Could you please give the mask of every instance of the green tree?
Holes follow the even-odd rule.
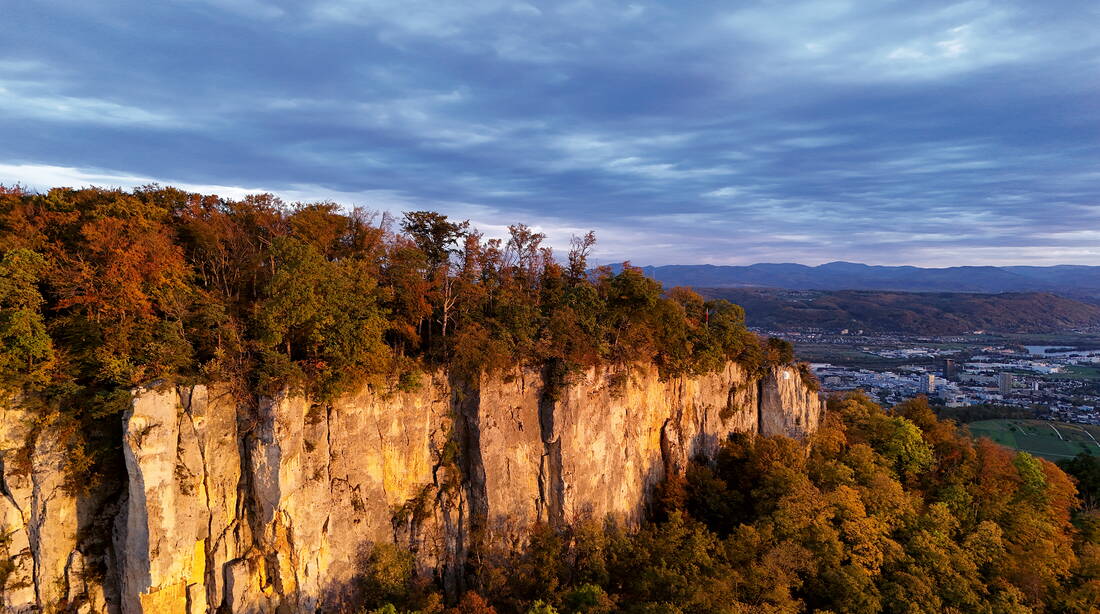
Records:
[[[459,223],[450,222],[446,216],[432,211],[414,211],[405,213],[400,227],[412,238],[416,245],[426,257],[429,271],[433,272],[440,267],[447,263],[470,226],[467,220]]]
[[[933,460],[932,451],[923,439],[921,430],[910,420],[900,417],[894,417],[885,422],[885,432],[879,448],[884,457],[890,461],[894,469],[905,479],[913,479],[931,467]]]
[[[287,382],[303,385],[324,397],[330,397],[362,381],[371,374],[385,372],[388,365],[388,351],[382,339],[387,324],[377,300],[375,279],[363,270],[363,263],[355,259],[328,261],[314,246],[292,238],[277,238],[272,245],[274,269],[266,299],[259,306],[255,319],[257,340],[265,351],[282,351],[286,367],[272,369],[268,387],[282,385]]]
[[[0,382],[0,386],[17,390],[25,386],[43,385],[54,359],[53,343],[47,332],[41,308],[44,301],[38,289],[39,278],[46,265],[45,259],[38,253],[22,248],[7,251],[0,262]]]
[[[541,600],[537,600],[527,609],[526,614],[557,614],[558,612],[553,606]]]

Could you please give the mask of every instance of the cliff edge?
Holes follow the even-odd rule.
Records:
[[[294,394],[265,399],[251,408],[217,385],[135,390],[120,433],[126,469],[121,492],[73,496],[63,486],[61,452],[52,448],[49,425],[32,425],[17,407],[0,411],[0,521],[4,522],[3,611],[162,612],[310,612],[348,597],[372,542],[396,543],[413,551],[421,568],[435,571],[451,589],[461,589],[461,570],[468,552],[482,540],[512,544],[534,523],[564,524],[609,516],[631,525],[642,520],[654,485],[698,455],[711,455],[731,432],[802,437],[816,429],[824,404],[791,367],[774,368],[755,381],[733,362],[717,373],[662,381],[654,367],[592,368],[551,396],[539,371],[521,369],[471,382],[436,373],[419,390],[382,395],[366,389],[321,405]]]

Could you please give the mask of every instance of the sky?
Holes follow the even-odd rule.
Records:
[[[545,232],[559,249],[590,228],[598,234],[598,263],[666,264],[847,261],[919,265],[1100,263],[1100,3],[1086,0],[712,2],[333,0],[117,0],[110,2],[3,0],[0,11],[0,183],[45,190],[53,186],[131,187],[152,182],[231,197],[269,191],[289,201],[334,200],[346,205],[393,211],[432,209],[471,222],[491,236],[520,221]]]

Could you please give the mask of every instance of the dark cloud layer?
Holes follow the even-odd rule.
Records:
[[[58,184],[132,185],[153,180],[234,194],[265,189],[292,199],[325,198],[388,209],[429,207],[470,219],[494,233],[513,220],[538,225],[563,244],[570,233],[596,228],[607,260],[662,263],[853,260],[884,264],[1100,263],[1100,39],[1094,35],[1100,8],[1089,3],[1024,1],[910,2],[799,1],[783,3],[513,2],[179,0],[168,2],[73,3],[66,0],[15,0],[0,10],[7,24],[0,51],[0,181],[42,187]]]

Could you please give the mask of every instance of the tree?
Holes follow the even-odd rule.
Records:
[[[47,332],[41,309],[43,299],[38,289],[39,278],[46,265],[46,261],[40,254],[26,249],[19,248],[6,252],[0,262],[0,386],[18,391],[24,386],[43,384],[54,359],[53,343]]]
[[[1081,510],[1087,513],[1097,509],[1100,505],[1100,458],[1085,453],[1081,453],[1071,459],[1062,460],[1058,462],[1059,467],[1069,475],[1073,477],[1076,482],[1080,498]]]
[[[887,423],[886,431],[879,448],[884,457],[889,460],[897,473],[905,479],[913,479],[932,466],[933,460],[932,452],[923,439],[920,429],[908,419],[900,417],[893,417]]]
[[[590,231],[581,237],[575,236],[571,236],[571,247],[568,257],[568,264],[567,277],[570,283],[575,285],[586,279],[588,272],[588,259],[596,243],[596,237],[594,231]]]
[[[485,601],[485,599],[475,592],[469,590],[462,598],[456,607],[447,610],[447,614],[496,614],[496,609]]]
[[[429,211],[405,212],[401,228],[412,238],[416,245],[426,257],[429,271],[433,272],[448,262],[456,246],[462,239],[470,226],[467,220],[460,223],[450,222],[445,215]]]
[[[451,256],[460,252],[457,246],[462,243],[468,232],[469,222],[465,221],[458,223],[449,222],[447,217],[438,213],[425,211],[406,212],[401,228],[409,235],[425,258],[427,266],[424,275],[428,285],[428,300],[433,306],[431,311],[434,315],[424,330],[429,351],[434,351],[432,331],[435,323],[440,325],[440,338],[445,344],[452,317],[452,312],[458,300],[455,290],[455,279],[452,275],[451,266]]]
[[[527,609],[526,614],[558,614],[558,611],[552,606],[541,600],[537,600]]]
[[[377,301],[375,279],[363,270],[364,263],[353,258],[334,262],[326,261],[316,247],[293,238],[277,238],[272,246],[275,269],[265,299],[260,305],[255,318],[258,343],[267,351],[281,351],[295,368],[281,376],[275,371],[269,377],[271,385],[278,386],[284,380],[300,384],[304,375],[311,375],[308,388],[326,398],[346,390],[372,373],[383,373],[388,365],[388,352],[383,340],[385,321]]]

